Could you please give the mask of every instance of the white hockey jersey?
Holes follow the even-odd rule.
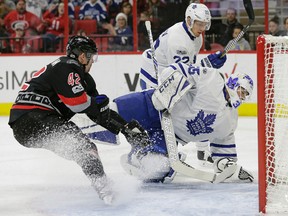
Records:
[[[193,86],[174,107],[171,112],[174,129],[178,140],[184,143],[208,140],[212,143],[223,145],[230,144],[235,145],[235,140],[234,133],[236,129],[238,120],[238,115],[237,110],[231,107],[225,98],[224,85],[225,84],[224,77],[216,69],[199,67],[188,66],[184,64],[172,64],[176,68],[168,67],[171,68],[164,71],[161,78],[164,79],[170,75],[175,69],[175,68],[188,78],[188,81],[193,84]]]
[[[159,36],[159,38],[154,42],[155,54],[158,64],[158,72],[160,77],[163,69],[167,68],[170,64],[175,63],[181,62],[189,65],[196,62],[196,57],[198,54],[202,45],[203,40],[201,36],[197,37],[193,36],[187,28],[185,22],[179,22],[169,28]],[[152,59],[151,54],[151,49],[148,49],[143,52],[142,57],[143,58],[141,67],[140,72],[140,78],[146,83],[147,87],[151,87],[155,88],[158,86]]]

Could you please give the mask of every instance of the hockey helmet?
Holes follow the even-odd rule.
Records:
[[[84,36],[74,36],[70,38],[66,47],[66,55],[72,58],[73,58],[77,59],[78,57],[81,53],[85,53],[86,56],[88,60],[89,61],[93,54],[97,59],[98,54],[98,50],[96,45],[94,41],[88,37]]]
[[[199,3],[191,3],[187,8],[185,14],[185,19],[187,23],[187,18],[190,17],[191,19],[190,27],[192,27],[194,23],[195,20],[207,23],[205,29],[206,31],[210,29],[211,23],[211,15],[209,10],[206,5]]]
[[[232,107],[237,108],[242,104],[242,102],[249,100],[252,94],[253,90],[253,81],[250,76],[244,73],[241,73],[237,74],[232,74],[227,80],[225,84],[227,90],[230,97],[230,102],[232,106]]]

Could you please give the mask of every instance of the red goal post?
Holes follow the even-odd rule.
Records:
[[[274,213],[288,214],[288,37],[274,37],[270,35],[262,35],[257,38],[257,62],[258,104],[258,153],[259,193],[259,211],[265,213]]]

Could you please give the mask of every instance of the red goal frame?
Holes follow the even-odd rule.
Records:
[[[273,115],[275,114],[274,95],[274,89],[273,84],[274,78],[272,65],[273,61],[273,52],[267,53],[265,49],[270,49],[268,50],[273,51],[273,46],[268,44],[265,48],[265,37],[261,34],[257,39],[257,75],[258,93],[257,97],[258,115],[258,178],[259,200],[259,212],[266,213],[267,195],[267,181],[273,184],[274,178],[274,135],[274,121],[269,121],[269,119],[273,119]],[[270,167],[268,171],[266,167]]]

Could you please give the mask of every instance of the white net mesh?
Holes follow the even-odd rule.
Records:
[[[266,210],[267,213],[271,212],[288,213],[288,37],[274,37],[267,35],[265,38],[264,52],[265,60],[264,58],[265,70],[265,113],[266,123],[265,127],[266,141],[266,181],[267,185]]]

